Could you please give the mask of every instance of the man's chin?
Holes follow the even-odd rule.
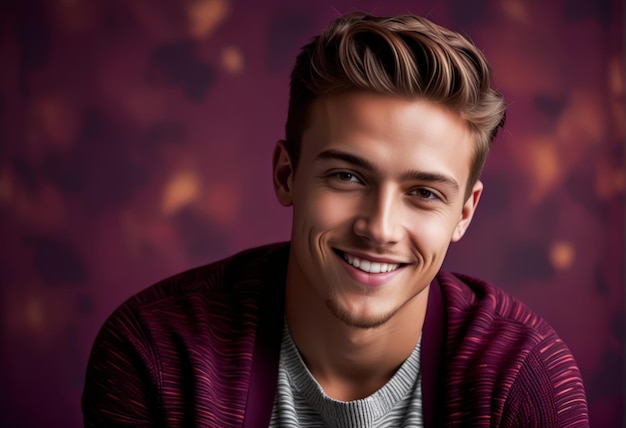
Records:
[[[384,325],[393,317],[397,310],[386,312],[388,313],[372,314],[361,314],[350,311],[338,303],[335,299],[330,298],[326,300],[326,304],[329,309],[336,318],[349,327],[359,329],[374,329]]]

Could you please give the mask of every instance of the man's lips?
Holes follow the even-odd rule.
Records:
[[[364,257],[366,256],[351,254],[335,249],[335,252],[347,263],[355,268],[367,273],[373,274],[386,273],[394,271],[406,265],[406,263],[397,262],[392,260],[387,259]]]

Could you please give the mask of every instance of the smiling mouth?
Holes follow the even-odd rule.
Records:
[[[334,251],[341,257],[349,264],[354,267],[364,272],[374,274],[391,272],[396,270],[405,265],[406,264],[400,263],[390,263],[373,261],[361,258],[351,255],[345,253],[338,250]]]

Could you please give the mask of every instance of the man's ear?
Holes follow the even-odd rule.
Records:
[[[477,180],[473,187],[470,195],[464,204],[459,222],[457,224],[453,233],[451,241],[456,242],[462,238],[470,224],[481,196],[483,189],[483,185],[481,181]]]
[[[280,204],[284,206],[289,206],[293,204],[292,191],[294,168],[291,158],[285,146],[285,140],[279,140],[275,147],[273,155],[273,179],[275,194]]]

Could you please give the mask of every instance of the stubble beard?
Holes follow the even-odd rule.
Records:
[[[331,293],[326,300],[326,304],[333,315],[346,325],[353,328],[362,329],[374,329],[382,326],[388,322],[398,311],[400,307],[394,309],[376,316],[367,317],[358,315],[351,312],[341,305]]]

